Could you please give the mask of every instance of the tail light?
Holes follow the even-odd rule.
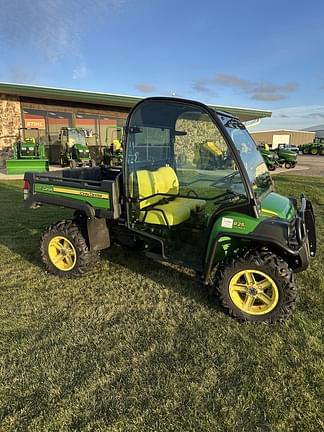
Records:
[[[30,183],[26,180],[24,180],[23,189],[24,199],[25,201],[28,197],[30,192]]]

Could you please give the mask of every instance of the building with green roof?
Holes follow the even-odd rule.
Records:
[[[29,85],[24,84],[0,83],[0,161],[7,158],[11,147],[16,138],[18,127],[35,127],[40,130],[41,140],[45,142],[50,163],[58,162],[59,152],[58,137],[61,127],[81,127],[92,131],[89,140],[89,145],[94,157],[100,152],[100,147],[106,144],[114,138],[113,134],[124,125],[129,111],[143,97],[107,93]],[[244,121],[249,121],[271,116],[271,111],[219,105],[209,105],[218,110],[230,112]]]

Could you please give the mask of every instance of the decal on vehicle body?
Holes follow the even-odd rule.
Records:
[[[222,217],[221,226],[225,228],[233,228],[233,224],[234,220],[231,218]]]

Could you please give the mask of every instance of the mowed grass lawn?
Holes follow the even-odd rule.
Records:
[[[63,280],[45,273],[39,254],[39,241],[42,230],[51,223],[69,215],[68,211],[49,207],[30,211],[23,208],[21,182],[1,182],[0,187],[0,255],[1,320],[0,359],[0,431],[248,431],[298,431],[302,432],[323,430],[321,401],[323,394],[323,351],[322,330],[324,274],[323,254],[324,218],[324,179],[316,178],[282,176],[275,178],[277,190],[287,195],[305,193],[314,203],[317,217],[318,253],[309,270],[297,277],[300,289],[298,307],[292,318],[284,323],[270,326],[241,324],[226,316],[215,298],[188,274],[153,262],[136,253],[115,246],[105,252],[92,274],[77,280]]]

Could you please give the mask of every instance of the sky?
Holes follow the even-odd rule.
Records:
[[[265,119],[254,130],[282,128],[289,129],[300,129],[324,123],[324,0],[295,1],[291,0],[244,0],[219,1],[215,0],[0,0],[0,81],[143,96],[162,95],[173,95],[215,104],[272,110],[272,119]]]

